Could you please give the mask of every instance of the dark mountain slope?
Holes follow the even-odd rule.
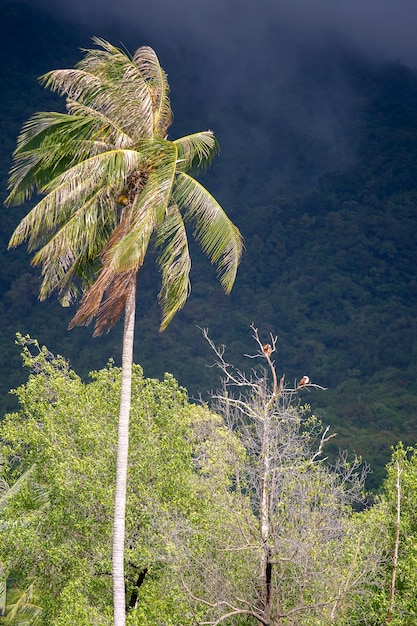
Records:
[[[218,386],[218,370],[207,367],[214,359],[196,326],[208,327],[214,340],[228,345],[228,359],[247,369],[254,364],[241,356],[252,349],[249,326],[253,321],[267,337],[269,332],[279,335],[277,366],[290,383],[305,373],[329,391],[304,393],[303,399],[340,433],[334,445],[361,452],[376,470],[371,485],[377,485],[391,445],[400,439],[413,444],[417,437],[417,394],[412,381],[417,361],[416,320],[417,288],[416,269],[417,193],[417,78],[415,72],[399,64],[375,65],[339,49],[310,52],[288,89],[295,108],[292,115],[287,107],[267,107],[261,117],[248,102],[227,102],[222,110],[218,100],[197,94],[188,101],[181,94],[186,81],[203,81],[187,49],[178,59],[163,49],[169,67],[176,120],[173,135],[213,126],[224,150],[204,179],[246,236],[246,250],[233,293],[226,298],[214,280],[213,269],[196,249],[192,274],[193,290],[189,301],[164,334],[158,334],[160,313],[156,300],[160,277],[150,257],[139,279],[136,357],[150,377],[170,370],[194,397]],[[2,411],[14,405],[6,390],[23,380],[18,351],[13,342],[15,332],[30,333],[54,351],[65,355],[82,375],[103,365],[110,356],[120,359],[120,326],[103,338],[92,340],[90,329],[65,330],[74,310],[63,310],[53,299],[42,304],[37,301],[38,280],[25,251],[5,251],[9,235],[29,206],[14,210],[2,209],[0,236],[0,378]],[[73,65],[79,57],[78,45],[87,46],[91,34],[33,11],[30,4],[6,2],[3,15],[9,36],[2,39],[2,56],[9,61],[3,69],[5,94],[1,101],[0,175],[3,200],[10,158],[21,124],[33,111],[62,108],[63,103],[39,87],[35,77],[53,67]]]

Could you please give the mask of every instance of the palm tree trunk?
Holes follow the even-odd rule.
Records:
[[[136,275],[132,282],[132,287],[126,302],[123,341],[122,364],[122,380],[119,416],[115,499],[113,537],[113,564],[112,568],[113,576],[114,620],[114,626],[125,626],[126,614],[124,567],[126,492],[128,461],[129,431],[133,353],[135,313]]]

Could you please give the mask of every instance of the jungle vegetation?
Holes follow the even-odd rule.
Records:
[[[225,385],[216,394],[216,410],[189,402],[186,391],[168,373],[163,380],[145,378],[139,365],[133,366],[130,458],[127,489],[125,575],[127,624],[145,626],[212,625],[313,626],[378,626],[383,623],[410,626],[415,623],[415,576],[417,450],[399,445],[393,452],[380,497],[370,500],[363,487],[367,468],[357,458],[343,454],[332,464],[326,457],[326,447],[334,434],[300,400],[306,389],[289,385],[279,375],[276,336],[263,338],[254,327],[255,343],[248,349],[252,373],[248,375],[230,365],[224,348],[211,343]],[[113,624],[111,581],[111,555],[117,440],[117,419],[122,373],[111,361],[84,383],[62,356],[56,356],[29,336],[18,336],[25,367],[29,372],[27,381],[15,391],[19,410],[6,416],[1,425],[0,554],[0,621],[6,625],[84,626]]]

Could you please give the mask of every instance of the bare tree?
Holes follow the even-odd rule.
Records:
[[[278,339],[271,334],[268,344],[261,341],[257,328],[251,326],[257,347],[256,353],[247,356],[255,362],[250,376],[234,368],[225,360],[225,346],[217,347],[204,329],[203,334],[214,351],[223,379],[222,390],[213,396],[217,413],[221,414],[227,427],[239,437],[245,453],[235,456],[233,467],[233,479],[229,485],[223,481],[223,498],[228,499],[230,516],[224,523],[221,537],[213,538],[210,546],[199,551],[199,563],[181,564],[181,579],[198,607],[206,607],[204,617],[195,618],[197,624],[214,626],[224,623],[278,626],[341,624],[348,603],[359,594],[366,577],[367,585],[376,565],[377,558],[372,550],[363,550],[362,530],[353,520],[352,502],[360,500],[367,469],[357,458],[350,462],[344,453],[332,466],[324,456],[325,444],[335,436],[310,413],[308,406],[302,404],[302,392],[323,388],[304,375],[293,386],[286,386],[285,376],[278,377],[273,359]]]

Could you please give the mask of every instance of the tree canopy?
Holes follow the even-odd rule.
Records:
[[[227,391],[218,392],[218,414],[201,405],[190,404],[184,391],[168,373],[162,381],[145,378],[139,365],[134,367],[126,529],[126,579],[127,623],[131,626],[254,624],[291,626],[299,623],[374,626],[389,618],[393,624],[412,625],[415,616],[414,585],[415,535],[413,487],[416,475],[415,451],[398,447],[389,466],[384,495],[370,507],[361,491],[360,467],[342,455],[338,466],[329,465],[323,454],[329,431],[308,410],[293,403],[299,390],[280,384],[278,395],[268,384],[268,370],[256,368],[251,378],[231,368],[219,351],[220,364],[228,378]],[[93,372],[85,384],[63,359],[28,337],[22,337],[24,365],[31,370],[27,382],[16,390],[20,411],[8,415],[1,425],[2,482],[0,551],[1,589],[5,600],[5,624],[13,611],[41,626],[75,626],[110,625],[112,621],[111,566],[112,520],[117,429],[116,413],[122,372],[110,362],[105,369]],[[352,503],[359,498],[366,507],[355,513]],[[266,358],[261,343],[258,358]],[[231,386],[244,392],[234,396]]]
[[[16,578],[22,588],[33,583],[42,597],[41,624],[110,624],[112,620],[111,577],[111,547],[118,403],[121,371],[110,363],[105,369],[92,373],[92,380],[85,385],[62,358],[53,356],[49,351],[25,339],[24,362],[31,371],[27,383],[16,390],[21,410],[6,417],[1,428],[1,452],[9,462],[9,476],[18,476],[27,468],[33,468],[30,478],[15,496],[8,501],[2,512],[2,526],[8,530],[0,536],[0,564],[10,580]],[[202,407],[189,404],[185,392],[169,374],[161,381],[144,378],[140,366],[134,366],[126,533],[126,563],[128,618],[129,624],[194,624],[197,608],[188,596],[177,574],[178,559],[187,545],[194,558],[208,549],[216,536],[219,541],[223,521],[231,516],[220,491],[229,484],[231,452],[238,453],[240,443],[223,426],[219,417]],[[178,534],[187,537],[182,549],[176,544]],[[37,497],[42,490],[43,500]]]

